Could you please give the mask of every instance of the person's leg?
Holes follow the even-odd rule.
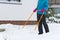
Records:
[[[39,34],[42,34],[43,33],[42,24],[42,20],[41,20],[38,26],[38,30]],[[39,18],[40,20],[41,15],[37,14],[37,21],[39,21]]]
[[[48,31],[49,33],[49,29],[48,26],[46,22],[46,18],[45,20],[46,16],[44,14],[42,21],[44,22],[42,22],[44,26],[46,34]]]

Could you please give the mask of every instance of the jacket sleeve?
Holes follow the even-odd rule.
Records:
[[[48,8],[48,0],[46,0],[44,4],[44,10],[46,10],[47,12]]]

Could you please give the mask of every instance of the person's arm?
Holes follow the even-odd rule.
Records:
[[[44,4],[44,8],[41,10],[39,11],[42,12],[49,10],[48,9],[48,0],[45,0],[43,6]]]

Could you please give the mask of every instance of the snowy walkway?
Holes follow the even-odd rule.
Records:
[[[45,33],[45,32],[41,35],[38,35],[38,31],[36,29],[35,31],[33,30],[34,26],[35,25],[26,25],[24,29],[22,29],[22,25],[18,25],[6,24],[0,25],[0,28],[5,28],[7,30],[3,32],[0,32],[0,40],[60,40],[60,24],[52,23],[48,23],[48,24],[50,31],[49,33]],[[46,31],[44,29],[42,30]]]

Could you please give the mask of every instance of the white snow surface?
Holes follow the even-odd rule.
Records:
[[[44,33],[42,35],[38,35],[38,29],[34,30],[33,30],[35,25],[26,25],[24,29],[23,27],[22,29],[23,25],[18,25],[6,24],[1,24],[0,27],[2,30],[3,28],[7,30],[3,32],[0,32],[0,40],[60,40],[60,24],[56,23],[48,23],[49,28],[50,32],[49,33],[45,33],[44,27],[43,29]]]

